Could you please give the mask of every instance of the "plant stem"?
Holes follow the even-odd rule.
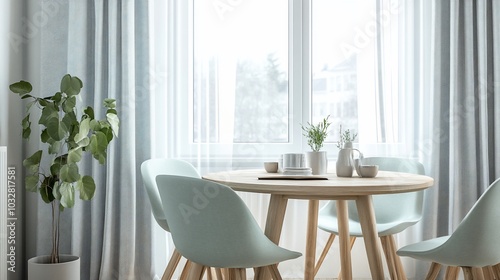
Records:
[[[60,214],[59,207],[56,202],[58,200],[55,200],[51,202],[52,212],[52,248],[51,259],[51,263],[59,263],[59,226]]]

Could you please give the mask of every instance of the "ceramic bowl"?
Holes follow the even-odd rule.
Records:
[[[264,167],[266,171],[266,172],[271,173],[277,173],[278,171],[278,162],[264,162]]]
[[[376,176],[378,172],[378,165],[361,165],[357,168],[359,168],[359,172],[362,173],[357,175],[360,175],[362,177],[366,177],[371,178],[376,177]]]

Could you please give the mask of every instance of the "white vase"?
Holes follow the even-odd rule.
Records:
[[[354,168],[353,155],[352,143],[350,142],[346,142],[348,143],[345,143],[343,148],[339,150],[338,156],[336,164],[336,173],[338,177],[352,177]]]
[[[74,280],[80,280],[80,259],[78,256],[66,255],[60,255],[60,263],[50,263],[50,256],[40,256],[34,257],[28,260],[28,280],[65,280],[69,279]]]
[[[327,173],[328,164],[327,153],[326,151],[320,151],[316,152],[312,151],[310,151],[306,153],[306,158],[307,166],[310,167],[313,175],[322,175]]]

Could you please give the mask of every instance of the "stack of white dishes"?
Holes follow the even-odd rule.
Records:
[[[298,175],[303,176],[312,175],[312,171],[311,168],[307,167],[285,167],[283,171],[283,174],[286,175]]]

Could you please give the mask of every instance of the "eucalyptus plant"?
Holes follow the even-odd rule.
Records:
[[[302,126],[303,134],[307,139],[307,144],[311,147],[312,151],[317,152],[322,148],[328,134],[328,129],[331,124],[328,120],[329,116],[328,116],[316,125],[314,125],[308,122],[306,126]]]
[[[348,129],[343,132],[342,131],[342,125],[340,125],[339,133],[340,137],[339,141],[337,143],[337,148],[341,149],[344,148],[345,143],[352,142],[356,139],[357,135],[357,133],[350,133],[352,132]]]
[[[52,205],[52,244],[51,263],[59,263],[59,228],[60,214],[64,209],[74,207],[76,192],[78,192],[81,200],[91,200],[95,193],[96,185],[92,176],[80,174],[79,163],[85,154],[90,154],[101,164],[106,163],[108,144],[118,135],[119,127],[119,120],[116,109],[116,101],[112,99],[104,99],[103,105],[106,109],[105,119],[95,119],[94,109],[90,106],[84,107],[82,112],[78,112],[76,106],[78,96],[83,86],[82,82],[78,77],[67,74],[62,78],[59,91],[52,95],[44,97],[37,97],[31,94],[32,86],[28,81],[17,82],[10,85],[10,90],[22,99],[28,99],[27,114],[22,121],[22,137],[28,139],[31,134],[31,126],[30,113],[35,110],[41,111],[38,123],[41,133],[39,137],[40,142],[45,144],[46,151],[40,149],[24,160],[23,164],[27,170],[27,175],[25,179],[26,189],[31,192],[38,192],[44,202]]]

